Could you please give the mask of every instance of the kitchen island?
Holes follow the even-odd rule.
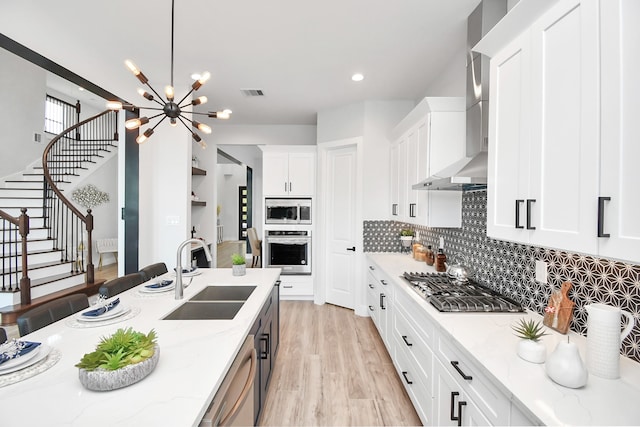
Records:
[[[121,322],[99,327],[72,327],[72,316],[27,335],[22,339],[41,342],[60,352],[61,358],[53,367],[31,378],[0,388],[1,405],[0,426],[33,425],[78,426],[185,426],[198,425],[271,292],[280,274],[280,269],[248,269],[245,276],[232,276],[231,269],[200,269],[201,274],[194,277],[192,282],[184,291],[184,298],[176,301],[174,291],[152,294],[143,294],[138,291],[144,284],[118,295],[122,307],[131,307],[137,315]],[[78,370],[75,366],[84,354],[94,350],[101,337],[109,336],[119,328],[129,328],[145,333],[155,329],[160,350],[159,362],[154,371],[140,382],[121,389],[105,392],[97,392],[84,389],[78,378]],[[160,320],[208,285],[241,285],[256,285],[256,288],[232,320]]]
[[[486,407],[496,412],[492,414],[485,413],[481,416],[492,416],[505,422],[488,422],[493,424],[532,425],[640,425],[640,364],[626,357],[620,357],[620,379],[611,380],[590,375],[585,386],[577,389],[567,388],[553,382],[545,373],[545,365],[527,362],[516,355],[518,340],[510,326],[523,318],[542,321],[542,315],[529,311],[522,313],[485,313],[439,312],[424,298],[412,289],[402,277],[404,272],[434,272],[434,269],[408,255],[393,253],[367,253],[367,264],[379,268],[393,283],[396,300],[410,300],[425,321],[415,326],[426,327],[425,322],[433,326],[433,339],[426,342],[431,348],[435,367],[444,359],[443,366],[450,369],[449,357],[454,354],[460,361],[459,367],[468,374],[475,373],[461,382],[472,388],[467,397],[474,398],[473,389],[480,390],[478,407],[487,402]],[[546,327],[548,334],[540,341],[547,347],[547,355],[552,353],[560,341],[566,341],[568,337],[578,348],[584,364],[586,357],[586,338],[571,331],[566,336]],[[448,400],[444,407],[446,414],[441,421],[432,423],[438,425],[457,424],[449,419],[449,393],[438,394],[438,380],[431,380],[437,371],[427,368],[432,386],[434,401]],[[471,411],[471,402],[464,411]],[[395,303],[388,301],[388,309]],[[510,403],[512,407],[511,418],[509,417]],[[404,341],[398,340],[403,347]]]

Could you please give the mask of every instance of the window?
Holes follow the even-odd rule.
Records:
[[[76,124],[79,111],[79,107],[53,97],[47,94],[45,102],[45,116],[44,131],[48,133],[57,135],[61,133],[66,129]]]

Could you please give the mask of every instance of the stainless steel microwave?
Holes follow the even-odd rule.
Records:
[[[265,224],[312,224],[311,214],[312,206],[311,198],[265,198]]]

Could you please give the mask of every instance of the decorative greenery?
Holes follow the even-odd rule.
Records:
[[[119,328],[114,334],[109,337],[103,337],[94,352],[85,354],[79,363],[74,366],[90,371],[100,368],[107,370],[116,370],[134,364],[141,362],[153,356],[156,339],[155,331],[151,330],[148,335],[135,331],[130,327],[126,329]]]
[[[400,236],[414,236],[414,231],[410,229],[402,229],[400,232]]]
[[[244,256],[236,253],[231,255],[232,263],[234,265],[244,265],[246,262]]]
[[[517,336],[523,339],[531,340],[537,342],[543,336],[547,335],[546,331],[539,322],[532,320],[527,321],[523,317],[517,325],[512,325],[512,329],[515,331]]]
[[[92,184],[86,185],[86,186],[78,188],[72,192],[72,200],[79,204],[87,209],[90,209],[103,203],[109,202],[110,199],[109,194],[100,190]]]

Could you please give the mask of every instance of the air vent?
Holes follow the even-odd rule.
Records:
[[[242,92],[244,96],[251,97],[260,97],[264,96],[264,94],[263,90],[259,89],[241,89],[241,93]]]

